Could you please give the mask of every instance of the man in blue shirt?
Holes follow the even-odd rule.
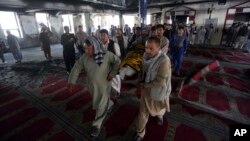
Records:
[[[180,74],[180,70],[183,59],[184,52],[187,47],[187,37],[185,35],[184,28],[183,26],[179,26],[177,29],[177,31],[173,37],[170,42],[170,47],[172,56],[172,60],[174,64],[175,68],[175,75],[179,76]]]

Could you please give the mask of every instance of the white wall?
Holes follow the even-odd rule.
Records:
[[[227,9],[223,9],[219,10],[214,10],[211,15],[212,20],[213,18],[217,18],[218,19],[218,23],[214,27],[218,29],[218,33],[216,33],[213,37],[213,44],[215,45],[219,45],[221,40],[222,34],[222,32],[224,25]],[[207,14],[207,10],[198,10],[197,12],[196,10],[196,15],[195,22],[197,27],[200,27],[201,25],[205,25],[205,20],[209,18],[209,14]]]

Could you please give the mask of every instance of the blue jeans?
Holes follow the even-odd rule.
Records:
[[[245,47],[249,54],[250,52],[250,39],[247,39],[246,44],[246,46]]]
[[[184,50],[186,50],[182,47],[179,48],[175,47],[173,49],[172,55],[172,59],[175,66],[175,72],[179,72],[180,70],[183,59]]]

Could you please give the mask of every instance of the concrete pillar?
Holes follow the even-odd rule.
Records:
[[[123,30],[124,25],[123,20],[123,16],[120,12],[119,17],[119,22],[120,28],[122,28]]]
[[[141,27],[145,27],[144,26],[146,23],[147,9],[147,0],[139,0],[139,13],[140,17]]]
[[[91,17],[90,13],[84,13],[85,15],[86,31],[90,36],[91,34],[91,27],[92,29],[91,24],[91,18],[89,17]]]

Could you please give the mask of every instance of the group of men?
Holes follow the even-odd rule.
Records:
[[[18,40],[18,39],[15,35],[11,34],[10,30],[8,30],[6,31],[7,35],[7,43],[9,47],[10,52],[13,54],[14,59],[15,59],[17,64],[20,64],[22,60],[23,59],[21,49],[20,51],[20,46]],[[4,53],[6,50],[7,49],[4,41],[0,41],[0,58],[2,61],[2,63],[6,63],[4,55]]]
[[[93,94],[93,107],[96,111],[96,115],[92,125],[94,129],[90,132],[92,137],[96,137],[99,135],[103,121],[108,113],[112,112],[113,103],[110,98],[111,90],[111,82],[117,75],[120,63],[119,54],[117,55],[114,47],[108,45],[111,41],[110,39],[105,43],[103,43],[108,35],[106,30],[100,30],[101,38],[101,43],[97,38],[90,36],[86,38],[84,47],[85,53],[77,61],[71,71],[69,78],[69,87],[70,91],[73,91],[76,81],[79,75],[82,70],[87,74],[87,83],[89,91]],[[145,53],[143,57],[143,61],[142,65],[143,69],[138,85],[140,85],[142,90],[142,95],[141,99],[140,110],[137,121],[136,125],[137,129],[137,133],[134,140],[138,141],[142,140],[145,134],[145,127],[148,120],[148,115],[156,116],[159,125],[163,125],[163,116],[166,111],[169,111],[169,95],[171,91],[171,66],[170,59],[161,51],[160,44],[160,39],[156,37],[149,37],[146,42]]]
[[[227,34],[226,45],[228,47],[232,47],[236,49],[241,49],[239,50],[243,49],[244,46],[247,42],[249,35],[249,31],[247,25],[243,23],[233,23],[231,27],[226,30],[225,29],[226,36]]]
[[[145,51],[142,57],[141,68],[138,79],[138,84],[141,88],[141,95],[140,108],[136,123],[136,134],[134,139],[137,141],[141,141],[145,135],[145,130],[146,124],[150,115],[155,117],[158,125],[163,125],[163,116],[165,113],[170,111],[169,102],[169,96],[171,92],[171,77],[172,73],[171,66],[171,60],[174,65],[174,70],[176,75],[179,75],[180,68],[182,63],[183,55],[187,47],[187,39],[185,35],[185,28],[182,26],[177,27],[175,34],[171,34],[171,39],[169,40],[165,35],[165,26],[160,24],[155,26],[155,28],[147,38],[140,27],[135,27],[135,33],[128,42],[128,37],[124,36],[122,29],[118,28],[116,30],[116,36],[111,40],[107,29],[100,29],[98,32],[99,37],[87,36],[82,42],[84,53],[76,62],[65,62],[67,70],[70,74],[68,84],[69,90],[73,91],[76,82],[81,71],[84,71],[87,75],[87,85],[89,90],[93,95],[93,109],[96,110],[96,115],[92,125],[94,129],[90,132],[92,137],[97,137],[100,133],[102,124],[107,114],[111,112],[114,104],[110,98],[112,88],[119,92],[121,87],[120,83],[121,79],[119,72],[121,60],[125,59],[126,54],[130,51],[131,46],[143,43],[144,45]],[[67,58],[68,53],[73,53],[74,43],[78,41],[77,37],[69,33],[68,27],[65,27],[65,32],[62,36],[61,41],[63,45],[65,59],[76,60],[73,58]],[[168,58],[169,50],[172,60]],[[115,85],[119,85],[116,87],[112,87]]]

